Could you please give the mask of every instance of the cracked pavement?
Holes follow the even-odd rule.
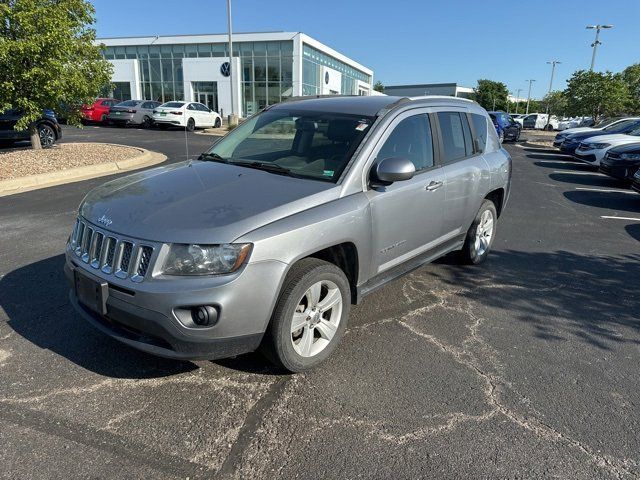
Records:
[[[555,157],[508,145],[514,160],[513,194],[502,218],[489,262],[479,267],[461,267],[448,257],[420,269],[374,293],[352,311],[349,328],[340,348],[323,367],[303,375],[285,375],[269,367],[257,353],[215,362],[175,362],[143,354],[111,340],[84,323],[67,303],[61,253],[79,202],[85,191],[106,178],[0,198],[0,445],[1,478],[466,478],[640,479],[640,374],[639,255],[640,225],[632,222],[607,222],[599,216],[640,214],[640,196],[576,191],[575,186],[613,186],[606,177],[558,175],[554,170],[585,171],[581,165],[547,163]],[[159,150],[177,160],[184,141],[183,132],[165,132],[153,140]],[[83,133],[66,129],[65,140],[113,141],[113,129],[96,129]],[[118,143],[144,146],[155,133],[129,129],[118,132]],[[194,148],[203,148],[211,139],[194,136]]]

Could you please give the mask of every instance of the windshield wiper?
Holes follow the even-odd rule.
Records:
[[[299,178],[300,177],[291,171],[291,170],[274,163],[269,162],[249,161],[232,161],[234,162],[229,162],[230,164],[242,166],[250,168],[254,168],[273,173],[286,175]]]
[[[229,164],[229,160],[222,157],[216,153],[203,153],[199,155],[198,160],[212,161]]]

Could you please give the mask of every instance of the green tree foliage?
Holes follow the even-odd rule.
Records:
[[[385,88],[384,84],[380,81],[379,80],[374,84],[373,88],[376,92],[377,91],[381,93],[384,93]]]
[[[549,114],[553,115],[562,116],[566,115],[568,104],[567,97],[563,91],[553,91],[549,93],[542,99],[541,104],[544,105],[545,111],[548,107]]]
[[[621,77],[627,86],[629,97],[627,104],[627,113],[640,114],[640,63],[637,63],[628,67],[621,73]]]
[[[101,55],[100,46],[94,45],[96,34],[91,26],[94,22],[94,7],[85,0],[0,0],[0,112],[13,107],[25,113],[15,129],[30,128],[33,148],[40,148],[39,139],[31,123],[42,115],[43,108],[59,111],[62,106],[69,108],[69,121],[73,124],[79,123],[79,105],[92,101],[110,80],[112,67]]]
[[[473,99],[477,102],[484,108],[488,110],[494,110],[494,104],[495,106],[495,110],[506,110],[508,103],[508,91],[507,86],[503,83],[481,78],[478,82],[477,86],[474,90]]]
[[[597,72],[581,70],[574,73],[567,83],[565,94],[567,98],[567,109],[569,114],[578,115],[590,115],[596,120],[602,116],[614,116],[623,112],[628,101],[629,97],[627,86],[620,75],[615,75],[610,72]]]

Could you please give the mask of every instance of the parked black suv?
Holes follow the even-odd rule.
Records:
[[[0,114],[0,144],[9,145],[17,141],[30,140],[29,129],[19,130],[15,130],[14,127],[18,121],[22,118],[23,113],[16,109],[10,109]],[[34,122],[36,126],[40,139],[41,145],[46,148],[51,146],[62,137],[62,131],[60,126],[53,111],[49,110],[44,110],[42,117]]]

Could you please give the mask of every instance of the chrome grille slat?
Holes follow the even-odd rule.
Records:
[[[128,238],[121,238],[89,223],[79,217],[76,221],[69,242],[69,251],[72,252],[84,262],[108,275],[114,275],[121,279],[129,278],[132,282],[140,282],[144,280],[151,268],[155,247],[144,244],[139,244],[136,240]]]

